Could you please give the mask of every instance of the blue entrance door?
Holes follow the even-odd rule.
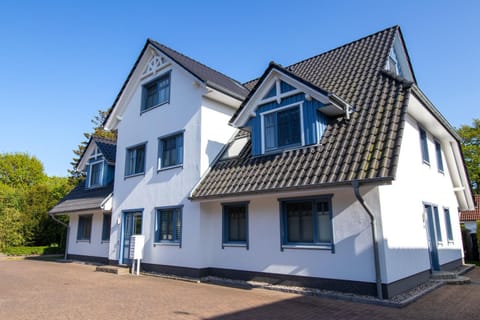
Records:
[[[122,252],[122,263],[127,265],[131,264],[131,260],[129,256],[130,252],[130,239],[132,235],[142,234],[142,211],[136,211],[134,212],[125,212],[123,219],[123,229]]]
[[[436,233],[434,219],[434,214],[432,205],[425,205],[424,208],[425,208],[427,223],[427,233],[429,250],[431,266],[432,270],[436,271],[440,270],[438,253]]]

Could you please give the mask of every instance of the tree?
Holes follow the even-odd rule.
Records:
[[[0,212],[0,249],[10,246],[18,246],[24,244],[24,239],[22,231],[22,216],[21,212],[14,208],[6,208]]]
[[[108,131],[103,128],[103,124],[106,118],[110,112],[110,109],[106,110],[107,111],[98,110],[97,113],[91,121],[93,125],[93,133],[83,133],[85,140],[80,143],[77,147],[77,149],[73,150],[74,156],[71,163],[72,167],[68,172],[73,176],[71,177],[80,178],[81,174],[76,171],[76,167],[92,136],[96,136],[112,140],[116,140],[117,135],[117,131]]]
[[[19,188],[29,187],[35,184],[42,182],[46,177],[43,171],[44,170],[43,165],[36,157],[23,153],[14,153],[8,154],[0,154],[0,183],[16,188],[21,187]]]
[[[480,193],[480,119],[473,119],[472,126],[464,125],[460,127],[457,131],[461,139],[462,149],[467,169],[471,183],[474,193]]]

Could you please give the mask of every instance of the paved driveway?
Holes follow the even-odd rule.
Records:
[[[474,280],[473,284],[460,286],[444,286],[425,296],[416,302],[404,308],[400,309],[315,297],[306,297],[290,294],[259,289],[251,290],[180,281],[147,276],[134,277],[95,272],[93,266],[72,263],[66,264],[51,262],[27,260],[2,260],[0,264],[0,319],[196,319],[450,319],[480,319],[480,272],[478,268],[468,274]]]

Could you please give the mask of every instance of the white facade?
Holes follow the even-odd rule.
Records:
[[[71,255],[84,256],[100,258],[108,258],[109,254],[109,241],[103,241],[102,239],[103,213],[84,213],[87,215],[92,215],[91,235],[90,240],[77,240],[79,214],[70,214],[69,234],[68,245],[68,253]]]
[[[109,259],[117,261],[121,259],[122,237],[122,216],[124,212],[138,209],[142,211],[142,232],[145,236],[145,249],[143,262],[147,263],[198,268],[205,266],[200,233],[200,204],[191,202],[187,198],[193,188],[198,182],[218,153],[233,135],[234,129],[227,124],[234,112],[234,108],[205,97],[208,90],[186,71],[174,63],[166,62],[165,67],[148,77],[141,79],[135,74],[130,82],[125,95],[130,98],[124,101],[122,120],[118,123],[117,162],[115,173],[114,195],[112,220],[120,223],[112,229]],[[157,208],[182,206],[182,244],[162,243],[155,243],[154,231]],[[149,82],[157,76],[170,71],[170,102],[141,113],[142,85]],[[179,132],[183,133],[183,165],[172,168],[158,169],[159,146],[159,138]],[[146,143],[145,173],[125,178],[126,149],[142,143]],[[138,73],[143,69],[139,66]]]

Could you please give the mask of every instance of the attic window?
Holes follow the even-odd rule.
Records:
[[[238,139],[231,142],[226,151],[221,158],[222,160],[231,158],[238,157],[248,141],[248,137],[244,137]]]
[[[399,76],[402,76],[402,72],[398,58],[395,50],[394,47],[392,47],[389,54],[387,62],[386,69],[390,71]]]

